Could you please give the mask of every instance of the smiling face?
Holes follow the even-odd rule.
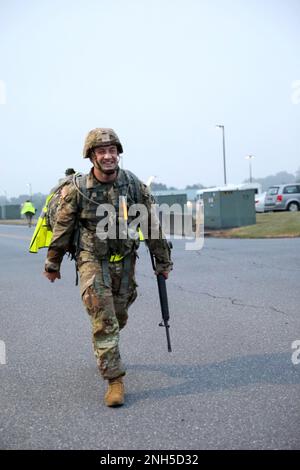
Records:
[[[115,145],[110,145],[106,146],[99,146],[94,148],[91,154],[91,160],[95,168],[101,172],[106,175],[110,175],[114,173],[118,167],[119,158],[117,146]]]

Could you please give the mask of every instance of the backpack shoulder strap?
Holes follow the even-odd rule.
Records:
[[[87,179],[87,174],[84,175],[80,174],[74,174],[72,180],[72,182],[76,189],[78,194],[78,203],[80,208],[82,209],[82,199],[84,198],[88,200],[93,202],[87,195],[87,183],[86,185]]]
[[[140,181],[136,175],[130,171],[128,170],[123,170],[123,171],[128,182],[131,186],[133,190],[134,196],[136,203],[140,203],[142,202],[140,185]]]

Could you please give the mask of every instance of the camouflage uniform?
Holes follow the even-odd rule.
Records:
[[[46,271],[59,271],[61,262],[65,253],[69,248],[76,223],[79,221],[79,234],[77,262],[80,276],[80,288],[82,299],[91,320],[92,327],[94,351],[100,371],[104,379],[113,379],[125,375],[125,369],[121,362],[119,350],[119,332],[126,324],[128,316],[128,309],[137,297],[135,277],[135,271],[136,251],[139,243],[135,240],[117,240],[105,243],[100,242],[96,234],[96,229],[99,219],[96,214],[96,207],[79,193],[74,184],[70,184],[62,194],[52,241],[49,247],[45,267]],[[150,221],[153,200],[146,186],[133,175],[138,184],[139,198],[130,181],[124,183],[126,174],[125,170],[118,169],[117,179],[112,183],[100,183],[94,176],[92,171],[84,177],[83,184],[84,190],[90,200],[96,200],[100,203],[106,202],[114,205],[118,216],[118,197],[125,187],[127,191],[127,205],[142,203],[147,207],[147,213]],[[159,239],[150,239],[150,230],[151,224],[149,223],[149,238],[145,240],[156,259],[157,272],[169,272],[172,267],[168,245],[162,234],[156,218]],[[120,253],[124,256],[121,261],[111,262],[111,256],[116,253]]]

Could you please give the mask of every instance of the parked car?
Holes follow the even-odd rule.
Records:
[[[296,184],[289,184],[275,185],[269,188],[266,195],[265,204],[265,211],[288,211],[295,212],[300,210],[300,184],[294,183]]]
[[[261,193],[255,194],[255,208],[256,212],[265,212],[265,204],[266,192]]]

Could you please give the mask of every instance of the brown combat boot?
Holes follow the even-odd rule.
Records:
[[[112,407],[116,406],[120,406],[124,404],[124,391],[123,376],[114,379],[110,379],[109,382],[108,389],[105,395],[104,399],[106,406]]]

